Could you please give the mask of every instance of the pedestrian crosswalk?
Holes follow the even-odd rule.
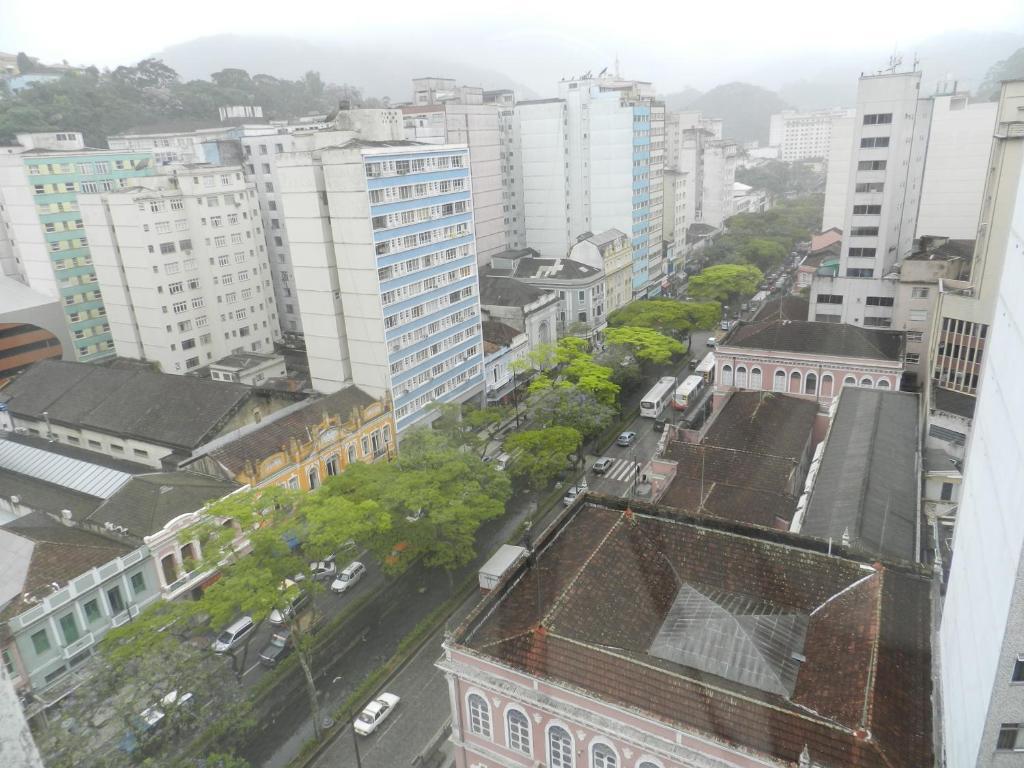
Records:
[[[634,478],[639,463],[628,459],[621,458],[615,459],[603,476],[609,479],[625,482],[632,482]]]

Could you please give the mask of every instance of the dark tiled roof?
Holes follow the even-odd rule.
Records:
[[[30,509],[48,512],[59,516],[62,510],[68,509],[76,519],[87,515],[98,507],[103,499],[34,478],[30,476],[0,468],[0,493],[6,499],[16,495],[20,500],[21,504]]]
[[[809,304],[808,300],[799,296],[785,295],[765,302],[754,315],[753,322],[763,322],[771,320],[793,320],[806,321],[809,315]]]
[[[916,394],[852,387],[843,387],[801,529],[803,534],[839,542],[848,534],[850,547],[873,557],[882,556],[912,561],[917,560],[918,506],[917,454],[919,434],[918,417],[919,400]]]
[[[130,551],[129,546],[90,532],[62,525],[43,512],[34,512],[0,527],[2,530],[33,542],[30,564],[21,590],[22,594],[35,594],[38,598],[50,593],[50,584],[63,585],[90,569],[104,564]],[[2,615],[6,617],[15,615],[29,606],[21,598],[15,598],[4,610]]]
[[[536,286],[527,284],[506,276],[499,276],[492,274],[487,274],[482,270],[479,276],[480,288],[480,301],[481,305],[517,307],[521,308],[536,301],[545,295],[552,292]]]
[[[839,258],[841,254],[842,246],[841,242],[835,242],[809,253],[802,261],[800,267],[811,267],[818,268],[827,258]]]
[[[356,386],[348,386],[328,396],[309,402],[304,406],[255,430],[249,432],[211,451],[209,455],[233,475],[237,475],[244,470],[247,460],[256,464],[285,447],[293,437],[303,442],[308,441],[307,427],[319,426],[326,414],[339,416],[343,420],[347,420],[354,409],[361,409],[375,402],[374,398]]]
[[[817,414],[817,403],[805,399],[771,392],[734,391],[726,404],[717,412],[702,441],[707,445],[764,453],[771,456],[798,459],[803,456]]]
[[[209,381],[187,376],[176,376],[135,369],[124,369],[53,360],[38,363],[30,367],[0,394],[15,415],[39,419],[46,410],[51,421],[77,427],[90,428],[172,447],[191,449],[199,445],[248,399],[251,390],[245,385]]]
[[[720,343],[720,347],[735,347],[807,354],[895,361],[900,359],[903,348],[903,332],[863,328],[852,324],[824,323],[807,321],[771,319],[763,322],[740,323]]]
[[[162,530],[166,524],[178,516],[197,511],[208,502],[221,498],[239,487],[238,484],[220,479],[185,471],[137,475],[81,522],[101,528],[107,522],[128,528],[129,535],[139,539]]]
[[[932,764],[929,581],[912,568],[872,566],[804,548],[799,537],[779,533],[763,539],[747,529],[680,518],[659,517],[585,504],[570,511],[541,539],[537,561],[521,565],[472,615],[450,642],[537,677],[578,689],[600,701],[627,708],[705,738],[793,765],[806,746],[813,763],[838,768],[916,768]],[[684,584],[745,596],[747,600],[808,617],[802,655],[791,695],[768,692],[710,672],[654,656],[649,651]]]
[[[977,397],[936,386],[932,388],[932,408],[944,411],[973,420]]]
[[[483,337],[486,343],[490,343],[500,348],[508,345],[518,336],[523,333],[517,329],[502,322],[489,320],[482,322],[482,327]]]

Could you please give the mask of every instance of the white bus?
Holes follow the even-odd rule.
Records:
[[[670,376],[661,378],[658,382],[644,397],[641,402],[640,413],[641,417],[655,418],[659,417],[671,398],[676,385],[676,379]]]
[[[705,381],[703,377],[699,375],[690,375],[676,389],[673,398],[672,405],[677,410],[684,410],[699,397],[705,385]]]
[[[709,352],[696,367],[693,373],[703,378],[706,383],[710,384],[714,383],[715,361],[715,356],[713,352]]]

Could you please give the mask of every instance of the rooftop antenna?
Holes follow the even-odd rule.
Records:
[[[895,48],[888,60],[888,66],[884,71],[891,73],[895,73],[898,67],[902,65],[903,59]],[[916,69],[916,62],[915,67]]]

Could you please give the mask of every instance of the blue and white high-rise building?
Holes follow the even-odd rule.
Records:
[[[306,150],[297,140],[296,150],[278,158],[278,175],[312,380],[315,389],[330,393],[351,382],[374,395],[391,394],[399,432],[428,417],[430,403],[464,401],[482,391],[484,368],[469,153],[466,145],[428,145],[402,140],[350,140],[340,145],[319,147],[313,135]]]
[[[617,229],[630,235],[633,255],[633,295],[637,297],[658,295],[664,274],[662,244],[663,173],[665,160],[665,112],[663,103],[655,99],[652,84],[605,75],[559,82],[559,98],[520,102],[515,105],[517,136],[515,170],[521,181],[525,244],[548,257],[564,257],[581,234]]]

